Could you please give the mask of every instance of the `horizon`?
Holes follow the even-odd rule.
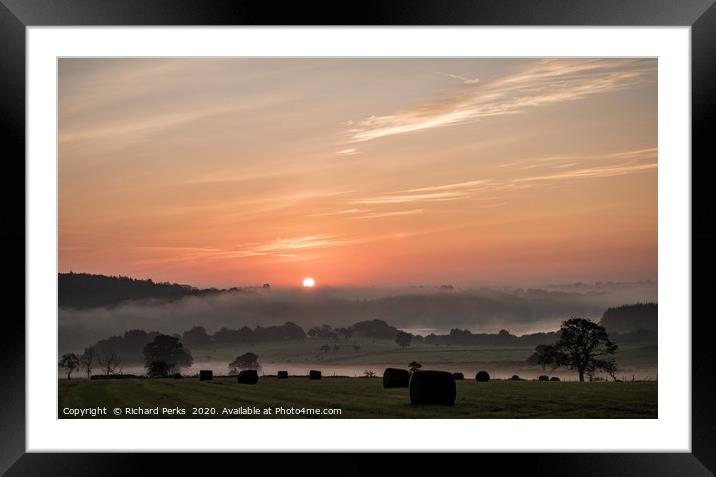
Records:
[[[492,286],[536,286],[546,283],[657,281],[657,61],[649,59],[60,59],[59,64],[59,271],[82,270],[219,288],[250,282],[280,288],[300,287],[305,278],[314,278],[318,287]]]
[[[441,289],[441,287],[453,287],[455,291],[464,291],[486,289],[496,290],[503,289],[514,290],[532,288],[540,288],[544,289],[557,288],[592,287],[617,286],[648,284],[658,285],[658,280],[647,279],[632,281],[614,281],[606,280],[584,281],[577,281],[569,283],[516,284],[491,284],[457,285],[451,283],[429,284],[422,283],[406,284],[398,284],[391,286],[362,285],[358,286],[350,284],[336,285],[318,283],[308,288],[301,284],[274,286],[271,282],[250,284],[233,284],[217,286],[211,285],[198,285],[171,280],[158,280],[148,276],[130,276],[119,274],[97,273],[69,270],[65,272],[58,272],[58,275],[69,274],[98,276],[114,278],[124,278],[141,281],[151,281],[156,284],[164,284],[184,286],[196,289],[216,289],[220,291],[228,291],[232,289],[241,289],[264,288],[268,284],[270,289],[283,290],[305,290],[309,292],[313,290],[328,289],[339,289],[354,290],[358,289],[379,290],[393,290],[397,291],[411,289]]]

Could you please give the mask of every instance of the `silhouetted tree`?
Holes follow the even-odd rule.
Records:
[[[168,377],[170,372],[171,368],[167,362],[160,360],[156,360],[150,362],[147,366],[147,375],[154,378],[161,377]]]
[[[408,364],[409,369],[411,372],[415,372],[416,371],[422,367],[422,365],[416,361],[412,361],[412,362]]]
[[[79,363],[80,365],[79,357],[74,353],[67,353],[62,355],[58,364],[62,368],[67,372],[67,379],[70,380],[72,372],[79,370]]]
[[[145,368],[149,369],[152,363],[156,361],[164,361],[169,367],[169,372],[175,372],[178,368],[191,366],[193,359],[189,350],[183,348],[183,344],[176,337],[165,335],[157,335],[152,342],[145,345],[143,352],[145,357]]]
[[[182,340],[187,346],[200,345],[205,345],[210,343],[211,341],[210,337],[203,326],[195,326],[189,330],[188,330],[183,333]]]
[[[113,353],[122,357],[122,363],[144,363],[143,349],[146,344],[150,342],[161,333],[154,331],[147,332],[139,329],[133,329],[126,332],[122,335],[112,336],[101,340],[92,345],[95,353],[95,357],[102,356],[109,356]]]
[[[328,350],[329,352],[331,348],[329,345],[325,344],[320,347],[320,350],[327,354]]]
[[[544,368],[549,366],[553,369],[561,367],[577,370],[580,381],[584,381],[585,373],[593,373],[599,370],[616,370],[615,359],[607,357],[616,351],[617,345],[611,342],[604,327],[590,320],[581,318],[573,318],[563,322],[560,328],[558,341],[553,345],[538,345],[528,361],[540,365]]]
[[[619,370],[614,360],[605,360],[607,361],[603,364],[602,368],[615,382],[618,381],[616,374]]]
[[[365,370],[363,374],[364,374],[365,377],[371,378],[375,377],[375,371],[369,370]]]
[[[236,374],[238,369],[252,369],[257,370],[261,368],[261,366],[258,361],[259,356],[256,354],[251,352],[247,352],[239,356],[232,361],[228,366],[230,369],[230,374]]]
[[[385,321],[376,319],[374,320],[356,322],[347,329],[352,333],[352,335],[376,339],[394,339],[398,330],[394,327],[387,324]]]
[[[87,378],[90,379],[92,370],[96,359],[96,353],[94,347],[90,346],[91,347],[87,347],[79,358],[79,363],[81,367],[85,370],[87,374]]]
[[[395,338],[395,342],[400,346],[403,348],[410,346],[411,341],[412,339],[412,335],[403,331],[398,331]]]
[[[352,336],[353,332],[350,328],[346,328],[342,327],[343,328],[338,328],[334,330],[335,334],[336,334],[340,337],[341,337],[346,341],[350,340],[351,336]]]
[[[333,331],[331,326],[327,324],[324,324],[319,327],[313,327],[308,331],[307,335],[312,338],[334,339],[338,339],[338,334]]]
[[[109,351],[102,353],[97,354],[97,360],[100,366],[105,373],[105,375],[109,375],[114,374],[115,370],[119,365],[121,361],[119,355],[113,351]]]

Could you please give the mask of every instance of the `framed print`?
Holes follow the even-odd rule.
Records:
[[[8,313],[2,464],[8,475],[140,473],[161,453],[212,452],[231,465],[233,452],[291,452],[278,466],[312,465],[316,452],[347,453],[336,460],[367,471],[364,452],[464,452],[499,464],[509,451],[524,472],[577,474],[713,475],[713,364],[707,320],[694,291],[708,291],[714,247],[707,188],[712,141],[715,9],[711,2],[533,2],[453,2],[447,9],[434,2],[368,2],[350,14],[320,3],[275,9],[251,2],[25,2],[2,0],[3,109],[8,177],[23,175],[24,210],[9,206],[5,243],[18,269],[24,247],[23,278],[10,280],[8,296],[25,296],[23,311]],[[200,470],[205,457],[171,456],[170,468]],[[7,204],[20,194],[6,186]]]

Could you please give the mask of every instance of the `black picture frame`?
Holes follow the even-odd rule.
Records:
[[[165,474],[183,475],[199,468],[206,472],[206,457],[186,455],[71,454],[25,453],[25,301],[19,298],[25,295],[25,247],[25,208],[20,208],[18,197],[25,194],[25,136],[26,26],[182,25],[418,25],[673,26],[691,26],[692,132],[692,422],[692,453],[643,454],[639,453],[481,455],[477,461],[480,469],[509,465],[509,470],[537,475],[677,475],[704,476],[716,473],[715,364],[708,314],[703,305],[706,295],[716,284],[716,230],[711,219],[712,176],[716,135],[709,129],[716,115],[716,0],[363,0],[359,2],[315,1],[281,3],[265,0],[0,0],[0,129],[5,139],[2,149],[4,183],[2,187],[3,221],[0,238],[11,273],[3,289],[11,307],[4,315],[3,338],[0,354],[4,378],[0,387],[0,471],[12,475],[136,475],[152,470],[151,464],[159,460]],[[353,474],[373,472],[374,462],[358,454],[335,456],[343,468]],[[309,466],[316,456],[294,455],[284,459],[270,459],[274,470],[294,471],[304,465]],[[425,461],[401,457],[401,473],[425,468]],[[237,463],[232,455],[211,456],[211,467],[222,461]],[[663,350],[659,356],[668,359],[668,350]]]

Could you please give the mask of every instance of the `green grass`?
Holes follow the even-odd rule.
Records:
[[[288,381],[262,377],[257,385],[241,385],[231,378],[219,378],[209,382],[200,382],[197,378],[173,379],[135,379],[87,381],[83,379],[59,379],[59,417],[64,419],[63,408],[82,408],[107,407],[109,418],[114,418],[113,408],[141,407],[180,408],[186,409],[186,415],[145,416],[153,418],[257,417],[221,415],[223,408],[339,408],[343,411],[337,418],[657,418],[657,382],[584,382],[491,381],[487,383],[478,383],[473,380],[458,381],[456,406],[411,406],[407,389],[382,389],[382,379],[326,378],[319,381],[310,381],[304,377],[291,377]],[[194,408],[216,408],[216,415],[191,415]],[[124,411],[120,417],[144,417],[140,416],[125,416]],[[278,416],[272,415],[259,415],[264,418]]]

